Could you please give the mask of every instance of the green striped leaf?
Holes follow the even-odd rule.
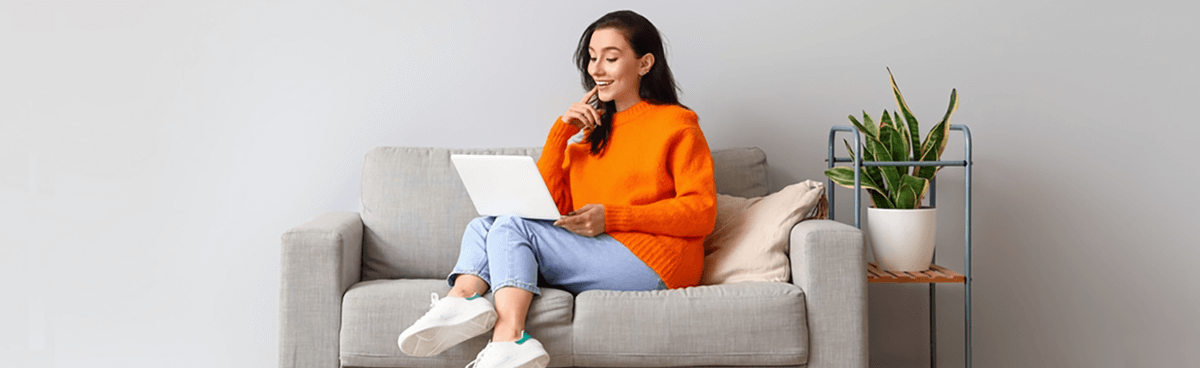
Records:
[[[890,130],[892,133],[890,139],[884,140],[882,136],[880,140],[890,147],[891,157],[898,161],[902,161],[907,160],[908,156],[909,146],[908,141],[906,141],[905,130],[900,129],[899,125],[893,123],[891,116],[885,109],[881,121],[881,136],[883,130]]]
[[[950,128],[950,120],[958,105],[956,93],[956,89],[953,89],[950,98],[950,102],[946,113],[941,121],[930,132],[921,148],[921,160],[926,161],[935,161],[939,160],[941,155],[944,151],[948,139]],[[928,179],[932,179],[941,168],[940,167],[925,166],[927,167],[920,167],[916,176]]]
[[[929,187],[929,179],[920,178],[909,175],[905,175],[901,180],[901,184],[895,199],[896,208],[907,209],[914,209],[919,207]]]
[[[893,122],[889,113],[885,109],[881,121],[881,126],[886,125],[893,131],[890,137],[885,141],[881,138],[885,145],[890,147],[891,156],[894,161],[904,161],[908,160],[909,143],[904,133],[906,131],[901,129],[901,125],[897,121]],[[906,166],[886,167],[895,170],[898,176],[906,175],[910,167]],[[881,128],[881,131],[885,129]]]
[[[869,190],[872,200],[872,202],[875,208],[887,209],[896,208],[892,201],[888,197],[877,191],[873,190]]]
[[[892,127],[884,125],[881,121],[877,131],[878,139],[874,140],[867,140],[866,146],[873,157],[867,158],[874,161],[894,161],[893,155],[889,145],[894,139],[895,130]],[[894,203],[891,199],[895,197],[895,191],[898,187],[901,174],[893,167],[868,166],[868,168],[873,171],[878,172],[883,179],[877,183],[882,185],[883,193],[890,201]],[[874,121],[868,114],[864,112],[864,120],[867,125],[873,125]]]
[[[855,157],[855,151],[848,141],[848,140],[844,139],[843,141],[844,141],[846,148],[850,156],[851,161],[853,162]],[[864,154],[864,161],[866,156]]]
[[[920,134],[919,123],[907,105],[889,68],[888,71],[892,86],[894,97],[896,101],[898,110],[902,113],[909,131],[913,158],[922,157],[919,151],[920,143]],[[899,124],[899,118],[897,118],[897,124]]]
[[[902,138],[900,134],[890,122],[891,118],[889,114],[885,114],[881,120],[880,129],[880,137],[878,146],[875,149],[877,153],[881,151],[887,154],[876,156],[884,158],[877,161],[895,161],[896,155],[896,142]],[[900,179],[904,172],[902,168],[894,166],[880,166],[879,168],[883,174],[888,195],[894,198],[899,188]]]
[[[915,189],[911,187],[906,186],[899,190],[895,198],[897,204],[895,208],[902,209],[914,209],[915,207],[916,196]]]
[[[850,188],[854,188],[854,168],[841,166],[832,168],[825,171],[825,175],[838,184],[844,187]],[[862,187],[865,188],[879,190],[883,190],[879,185],[866,175],[862,175],[860,178]]]
[[[880,170],[883,179],[882,184],[886,190],[883,192],[891,194],[889,191],[895,188],[899,185],[900,175],[893,167],[883,167],[873,166],[869,168]],[[874,161],[895,161],[891,158],[891,154],[887,147],[879,140],[867,140],[867,145],[874,157]],[[890,136],[891,133],[884,133]]]
[[[863,161],[874,161],[879,160],[876,150],[879,149],[878,138],[879,130],[869,115],[864,111],[864,119],[865,123],[861,123],[852,116],[848,117],[860,131],[864,132]],[[878,167],[864,167],[863,170],[864,175],[870,178],[873,182],[878,184],[878,190],[882,193],[886,193],[886,188],[884,182],[884,178]],[[846,142],[849,151],[854,152]],[[851,158],[853,159],[853,153]]]
[[[903,144],[905,152],[901,155],[905,156],[912,157],[910,152],[911,144],[911,133],[907,125],[903,123],[898,113],[894,112],[892,114],[894,118],[893,121],[898,129],[902,133],[903,139]],[[884,114],[887,114],[887,110],[885,110]]]
[[[882,195],[883,191],[881,187],[864,172],[860,177],[860,185],[871,193],[872,199],[876,207],[881,208],[894,208],[886,196]],[[850,167],[835,167],[825,171],[825,175],[839,185],[849,188],[854,188],[854,170]]]
[[[871,132],[874,137],[878,138],[880,132],[876,124],[871,116],[864,110],[863,113],[863,124],[866,128],[871,129]]]
[[[883,183],[883,178],[879,167],[871,166],[863,166],[863,175],[868,178],[874,183]],[[865,161],[874,161],[875,159],[871,152],[864,148],[863,159]],[[855,156],[854,151],[848,141],[844,139],[847,150],[850,154],[850,157],[853,162]],[[880,184],[881,192],[884,188]]]
[[[864,117],[868,124],[861,123],[852,115],[847,116],[860,132],[861,131],[869,138],[877,139],[878,135],[878,131],[864,111]]]
[[[903,155],[911,158],[911,142],[912,132],[909,131],[908,125],[903,122],[898,112],[894,111],[892,112],[894,124],[900,129],[903,134],[903,138],[905,151]],[[906,173],[910,169],[906,167],[902,173],[908,174]]]
[[[859,179],[866,191],[871,194],[871,202],[878,209],[892,209],[892,202],[885,193],[882,185],[883,177],[879,167],[863,167],[863,174]],[[839,186],[843,184],[837,180],[830,174],[846,176],[849,177],[844,186],[850,188],[854,188],[854,172],[853,168],[840,168],[848,171],[848,176],[844,173],[830,173],[826,170],[826,176],[838,183]],[[841,141],[846,144],[846,151],[850,153],[851,162],[853,162],[854,156],[854,149],[850,144],[850,140],[842,139]],[[863,161],[875,161],[875,157],[864,147],[863,152]]]

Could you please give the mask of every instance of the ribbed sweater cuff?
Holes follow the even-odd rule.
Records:
[[[562,147],[566,147],[568,139],[580,131],[580,128],[576,127],[573,125],[563,122],[560,116],[556,121],[552,127],[549,134],[551,142],[560,143]]]
[[[625,205],[611,205],[605,204],[605,231],[628,231],[633,230],[633,225],[635,221],[634,215],[631,206]]]

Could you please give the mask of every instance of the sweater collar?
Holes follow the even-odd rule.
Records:
[[[651,110],[655,107],[644,99],[636,104],[623,111],[617,112],[613,115],[613,122],[614,126],[623,124],[627,122],[634,121],[646,112]]]

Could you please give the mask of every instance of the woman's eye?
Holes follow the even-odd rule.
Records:
[[[612,58],[608,58],[610,59],[605,59],[609,62],[614,62],[618,59]]]

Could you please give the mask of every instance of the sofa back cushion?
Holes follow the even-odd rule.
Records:
[[[450,160],[450,154],[526,155],[538,159],[541,147],[477,149],[459,149],[404,147],[377,147],[366,154],[361,183],[362,218],[364,226],[362,280],[409,278],[445,278],[457,260],[462,237],[467,224],[478,215]],[[718,193],[744,197],[762,196],[768,194],[766,157],[759,148],[737,148],[713,151],[715,184]]]
[[[747,198],[762,196],[769,194],[768,171],[765,153],[757,147],[736,148],[716,150],[712,151],[714,163],[714,178],[716,191],[721,194]]]
[[[464,149],[400,147],[377,147],[366,154],[361,183],[362,216],[364,227],[362,276],[364,280],[404,278],[444,278],[455,265],[465,226],[474,218],[478,216],[450,160],[450,154],[527,155],[536,158],[540,156],[540,148]]]

